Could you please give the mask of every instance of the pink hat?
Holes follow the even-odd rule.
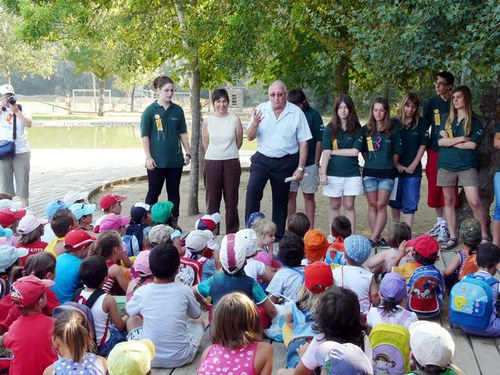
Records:
[[[114,230],[118,230],[120,227],[124,227],[128,225],[130,222],[130,217],[126,216],[122,216],[114,214],[107,214],[103,219],[100,224],[100,228],[99,232],[101,233]]]
[[[45,220],[41,220],[36,217],[36,216],[29,214],[28,214],[22,218],[19,223],[17,228],[17,232],[20,234],[28,234],[32,232],[37,229],[40,225],[44,225],[48,222]]]
[[[150,268],[149,262],[149,258],[150,250],[144,250],[139,252],[134,261],[133,266],[134,269],[141,277],[148,276],[152,275],[152,272]]]
[[[29,276],[23,277],[14,282],[12,286],[12,290],[10,295],[13,301],[18,304],[24,307],[27,307],[32,305],[40,299],[47,288],[56,284],[51,280],[45,279],[41,280],[35,276],[31,275]]]

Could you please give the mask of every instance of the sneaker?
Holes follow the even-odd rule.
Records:
[[[435,223],[434,225],[427,233],[429,236],[436,237],[438,236],[440,232],[441,226],[439,223]]]
[[[377,243],[379,242],[372,241],[370,238],[369,241],[371,245],[371,247],[372,249],[377,247]]]
[[[440,242],[446,242],[450,238],[450,234],[447,227],[445,226],[441,226],[440,229],[439,233],[437,237],[437,241]]]
[[[389,247],[388,243],[387,242],[384,238],[380,238],[377,242],[376,246],[379,247]]]

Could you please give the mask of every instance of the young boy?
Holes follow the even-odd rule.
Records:
[[[56,239],[56,236],[51,227],[51,221],[56,212],[61,209],[68,208],[68,204],[61,200],[51,200],[46,206],[45,211],[45,215],[47,220],[47,224],[45,224],[44,229],[44,234],[41,239],[43,241],[49,243]]]
[[[193,361],[200,344],[204,331],[204,322],[200,318],[201,312],[200,305],[195,299],[189,287],[179,283],[175,283],[175,276],[178,271],[180,263],[180,257],[177,249],[172,244],[160,244],[151,250],[149,257],[150,267],[155,278],[154,282],[143,286],[137,289],[127,304],[126,309],[129,315],[134,318],[129,319],[127,326],[129,332],[141,326],[141,319],[135,316],[142,314],[142,329],[141,338],[151,339],[156,348],[156,354],[152,362],[153,367],[173,368],[182,366]],[[186,316],[191,319],[187,320]]]
[[[141,340],[133,340],[117,344],[110,353],[107,360],[108,370],[110,375],[146,375],[151,374],[151,362],[155,354],[155,347],[152,341],[147,339]]]
[[[74,214],[78,222],[79,227],[87,231],[92,231],[92,215],[96,209],[96,205],[94,204],[74,203],[69,207],[70,211]]]
[[[341,215],[334,218],[331,225],[331,235],[332,239],[331,244],[327,251],[325,262],[329,264],[339,265],[340,264],[345,264],[344,254],[345,248],[344,243],[344,239],[352,235],[352,228],[350,220],[346,217]]]
[[[344,287],[353,291],[358,297],[362,319],[364,321],[371,305],[377,306],[380,302],[379,290],[373,274],[362,267],[363,263],[367,260],[371,253],[371,245],[368,239],[359,235],[351,235],[344,239],[345,252],[344,256],[347,264],[333,269],[334,285]]]
[[[307,264],[312,263],[316,261],[322,261],[325,259],[329,244],[325,236],[318,230],[311,229],[306,232],[304,236],[304,248]]]
[[[130,210],[130,217],[131,219],[129,224],[126,228],[126,235],[131,237],[130,243],[132,244],[132,252],[136,254],[144,249],[145,241],[147,246],[148,240],[148,235],[150,231],[152,223],[153,223],[151,213],[151,206],[145,203],[139,202],[133,205]],[[135,240],[132,239],[135,237]],[[134,247],[137,246],[137,249]]]
[[[181,262],[179,271],[176,277],[176,281],[180,281],[190,287],[198,284],[202,280],[204,273],[204,266],[209,260],[203,254],[207,247],[208,241],[213,238],[213,233],[209,230],[192,230],[185,239],[185,251],[183,256],[181,256]],[[207,278],[213,275],[214,272],[211,273]]]
[[[57,360],[57,354],[53,351],[52,340],[52,336],[54,324],[53,319],[44,315],[42,311],[47,302],[46,295],[46,288],[54,284],[51,280],[41,280],[36,277],[31,275],[18,279],[12,286],[11,298],[18,306],[21,310],[22,314],[10,327],[7,333],[0,338],[0,346],[4,346],[13,352],[13,358],[10,365],[9,374],[42,374],[45,368]]]
[[[21,219],[26,215],[26,209],[18,210],[14,210],[7,208],[0,210],[0,225],[4,228],[10,228],[15,235],[17,233],[17,227]],[[16,246],[18,241],[18,236],[14,235],[8,238],[6,244]]]
[[[78,222],[73,214],[69,209],[65,208],[59,208],[52,217],[50,222],[51,228],[56,237],[50,242],[44,250],[51,253],[57,257],[66,251],[64,245],[64,237],[73,229],[78,228]]]

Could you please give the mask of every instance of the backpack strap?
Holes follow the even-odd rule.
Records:
[[[13,114],[13,140],[15,143],[17,136],[17,116],[14,112]]]
[[[100,296],[107,293],[101,288],[97,288],[99,289],[94,290],[85,303],[88,308],[89,306],[90,310]]]

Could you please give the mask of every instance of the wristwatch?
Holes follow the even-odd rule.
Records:
[[[304,168],[299,166],[297,169],[299,171],[303,172],[304,170]]]

